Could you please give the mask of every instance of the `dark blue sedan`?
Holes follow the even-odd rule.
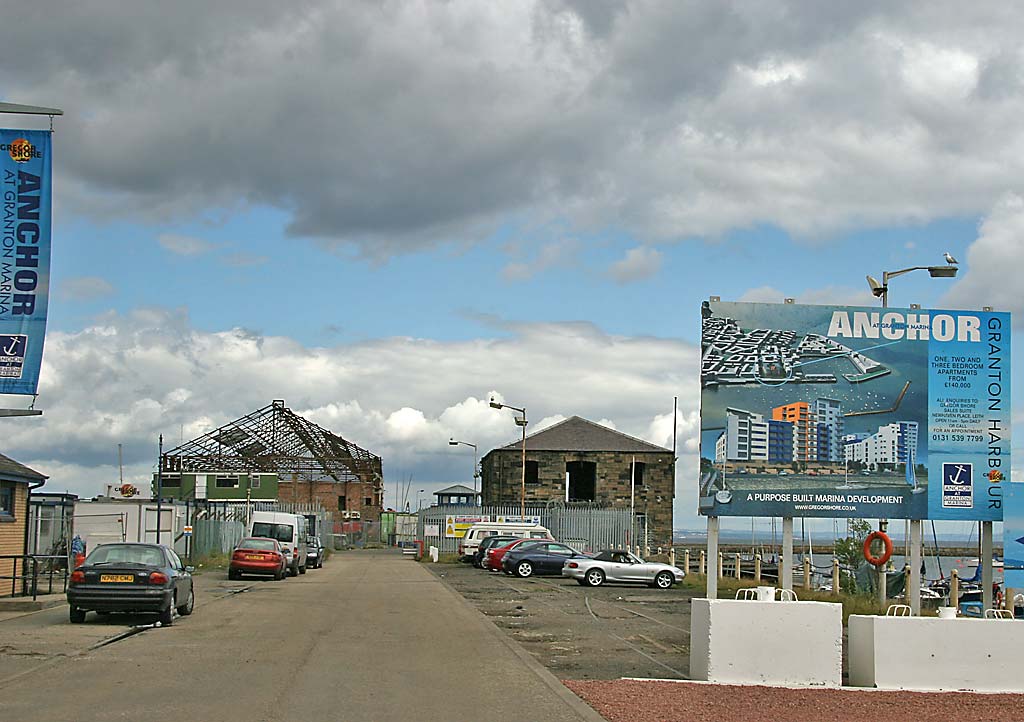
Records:
[[[172,625],[175,613],[184,616],[192,613],[195,598],[191,573],[194,569],[185,566],[173,550],[163,545],[135,543],[117,543],[97,546],[88,556],[83,564],[70,575],[67,593],[70,621],[74,623],[84,623],[88,610],[100,613],[118,612],[157,613],[163,626]]]
[[[566,560],[576,558],[590,558],[583,554],[562,543],[554,542],[536,542],[516,547],[506,553],[502,560],[502,567],[505,572],[521,577],[529,577],[535,575],[561,575],[562,569]]]

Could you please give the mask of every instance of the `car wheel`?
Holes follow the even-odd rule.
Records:
[[[160,624],[165,627],[173,625],[173,621],[175,608],[174,600],[173,598],[171,604],[165,609],[160,612],[159,619]]]
[[[533,568],[531,562],[523,560],[516,567],[516,575],[522,578],[530,577],[533,573]]]
[[[190,588],[187,599],[185,604],[177,607],[177,613],[181,616],[188,616],[192,613],[194,606],[194,590]]]
[[[299,574],[305,574],[307,570],[306,566],[303,565],[298,568]]]
[[[297,577],[299,572],[297,567],[289,567],[288,571],[288,575],[292,577]]]
[[[79,624],[84,623],[86,616],[86,611],[77,607],[71,606],[69,610],[69,617],[70,623]]]
[[[586,571],[585,580],[587,585],[596,587],[602,585],[606,579],[604,572],[600,569],[594,568]]]
[[[231,580],[237,580],[240,578],[240,574],[235,570],[230,570],[229,568],[228,575],[228,579]]]
[[[280,570],[276,570],[273,576],[274,581],[280,581],[282,580],[284,575],[282,571]]]
[[[667,571],[662,571],[657,574],[654,581],[654,586],[660,589],[668,589],[672,587],[674,583],[673,575]]]

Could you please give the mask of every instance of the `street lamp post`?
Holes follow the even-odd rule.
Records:
[[[521,481],[521,522],[525,523],[526,519],[525,512],[525,493],[526,459],[526,428],[528,423],[526,410],[525,407],[521,408],[497,402],[492,398],[489,403],[492,408],[499,409],[507,408],[520,413],[522,416],[515,419],[516,424],[522,428],[522,458]]]
[[[421,496],[425,491],[425,489],[417,490],[417,511],[419,512],[422,508],[422,501]]]
[[[450,446],[464,445],[472,447],[474,453],[473,472],[473,493],[474,491],[473,505],[476,506],[477,502],[476,493],[477,495],[478,463],[477,459],[478,455],[478,445],[467,442],[455,440],[454,438],[450,438],[449,443]]]
[[[894,271],[883,271],[881,284],[873,276],[867,275],[867,281],[873,295],[880,298],[882,307],[888,308],[888,287],[890,279],[918,270],[927,270],[932,278],[954,278],[958,270],[956,259],[947,252],[944,257],[947,265],[909,267]],[[919,542],[915,541],[911,552],[910,577],[907,581],[907,597],[914,615],[920,612],[919,550]],[[879,571],[878,590],[880,602],[883,606],[887,603],[886,570],[880,566]],[[911,539],[920,540],[920,520],[911,520]],[[888,523],[888,519],[879,519],[879,529],[884,532]],[[909,457],[905,463],[913,463]]]
[[[916,270],[927,270],[932,278],[951,278],[956,276],[958,269],[954,260],[951,264],[940,266],[915,266],[893,271],[883,271],[881,284],[869,274],[866,278],[873,294],[881,299],[883,309],[888,306],[888,288],[889,280]]]

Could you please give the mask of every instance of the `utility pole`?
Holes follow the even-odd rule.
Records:
[[[157,486],[157,509],[156,532],[156,543],[160,545],[161,539],[162,496],[162,487],[163,437],[160,433],[159,440]]]

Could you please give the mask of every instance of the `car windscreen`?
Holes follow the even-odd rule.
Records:
[[[489,537],[480,543],[480,547],[484,549],[505,545],[516,539],[515,537],[505,537],[499,536],[497,537]]]
[[[253,536],[257,536],[269,538],[284,542],[291,542],[293,537],[293,526],[288,524],[282,524],[266,522],[254,522],[252,532]]]
[[[86,559],[85,564],[116,564],[120,563],[162,567],[166,566],[167,562],[161,549],[155,546],[139,545],[125,545],[113,544],[100,546],[93,550]]]
[[[274,551],[275,549],[275,544],[273,540],[269,539],[244,539],[239,543],[238,548],[243,549]]]

